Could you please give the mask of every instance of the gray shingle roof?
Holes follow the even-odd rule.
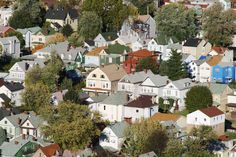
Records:
[[[205,62],[205,60],[194,60],[193,62],[198,66],[199,66]]]
[[[8,42],[12,42],[16,41],[16,43],[19,43],[19,41],[17,37],[15,36],[10,36],[12,37],[8,37],[0,38],[0,43],[5,44],[3,45],[10,43]]]
[[[35,33],[39,31],[40,29],[41,31],[41,28],[37,26],[38,27],[33,27],[21,29],[17,29],[17,31],[24,35],[25,34],[29,31],[34,34]]]
[[[24,89],[24,87],[21,83],[13,82],[15,83],[9,82],[4,82],[4,86],[12,92],[18,91]]]
[[[13,126],[18,127],[22,124],[22,122],[26,120],[28,116],[28,114],[24,113],[20,113],[22,114],[13,115],[5,117],[7,119],[8,119]],[[21,119],[21,123],[19,125],[18,121],[19,123],[19,119]]]
[[[121,82],[129,82],[134,84],[143,82],[148,76],[152,76],[154,75],[151,70],[147,70],[147,73],[143,71],[137,72],[136,71],[133,75],[132,73],[130,74],[125,75],[120,81]]]
[[[210,90],[212,93],[213,94],[222,94],[223,93],[225,89],[229,87],[227,84],[213,83],[202,83],[203,86],[207,86]]]
[[[92,97],[90,98],[92,99],[94,103],[102,102],[104,100],[109,96],[105,94],[100,94],[100,95]]]
[[[187,89],[192,87],[196,85],[195,82],[194,84],[190,78],[185,78],[183,79],[177,80],[172,82],[174,86],[175,86],[180,90]]]
[[[0,93],[0,98],[5,102],[10,102],[11,100],[12,99],[8,98],[8,96],[3,93],[1,95]]]
[[[118,122],[110,125],[107,127],[111,127],[110,128],[114,133],[116,136],[120,138],[124,137],[124,134],[126,129],[129,125],[125,122],[124,121],[122,122]]]
[[[101,103],[105,104],[114,105],[123,105],[127,103],[128,101],[127,96],[127,92],[121,91],[116,92],[118,93],[113,94],[108,97],[103,101]]]
[[[78,14],[76,9],[68,8],[70,9],[59,8],[55,8],[57,9],[49,9],[46,14],[45,17],[47,19],[55,19],[64,20],[66,17],[68,13],[72,19],[74,19],[78,18]]]
[[[154,86],[160,87],[165,86],[168,80],[169,80],[168,77],[168,76],[154,75],[147,78],[151,78],[149,79],[156,85]]]
[[[37,65],[41,68],[43,68],[45,65],[43,61],[41,60],[37,60],[33,61],[22,61],[15,63],[19,65],[21,69],[25,72],[33,68],[34,65]]]

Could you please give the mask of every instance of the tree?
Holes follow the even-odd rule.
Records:
[[[20,42],[20,45],[22,49],[25,45],[25,42],[23,36],[20,32],[14,31],[16,32],[11,32],[7,33],[8,38],[9,37],[14,36],[16,36]]]
[[[32,111],[36,111],[34,112],[39,113],[40,108],[44,108],[45,106],[50,105],[50,102],[51,94],[48,87],[45,85],[41,83],[36,83],[36,84],[29,86],[26,87],[24,93],[23,91],[22,99],[23,97],[24,108],[27,110]]]
[[[46,12],[43,6],[43,2],[42,4],[41,1],[37,0],[17,0],[15,4],[15,8],[16,7],[12,17],[9,20],[9,25],[12,27],[16,29],[19,28],[26,28],[36,26],[42,26],[42,25],[44,21],[44,16]]]
[[[154,0],[129,0],[132,4],[138,8],[138,11],[140,15],[145,15],[147,14],[154,15],[156,11],[156,7],[157,8],[155,3]]]
[[[45,136],[51,139],[56,143],[57,143],[64,149],[68,149],[74,151],[76,151],[80,149],[83,149],[91,143],[93,139],[94,138],[100,134],[100,132],[96,127],[91,117],[91,113],[87,107],[69,102],[65,102],[63,103],[58,105],[56,112],[58,114],[54,114],[51,118],[50,117],[49,124],[42,129]]]
[[[68,77],[65,77],[62,82],[61,85],[61,89],[63,90],[68,89],[68,90],[72,89],[73,85],[73,84],[72,80],[67,78]]]
[[[91,11],[86,11],[82,13],[82,15],[79,20],[79,24],[78,29],[79,35],[83,36],[86,39],[92,39],[98,35],[101,31],[102,27],[102,19],[95,13],[97,12]]]
[[[70,101],[74,103],[79,104],[80,102],[79,92],[73,89],[70,90],[66,93],[64,97],[64,101]]]
[[[231,10],[224,10],[224,9],[220,2],[216,3],[204,11],[202,19],[202,26],[204,33],[205,39],[206,37],[209,41],[211,43],[217,46],[228,46],[233,43],[232,42],[233,36],[236,31],[236,22],[235,24],[236,17],[236,13]]]
[[[123,151],[127,153],[128,153],[128,155],[134,156],[151,151],[154,151],[158,156],[162,156],[163,151],[166,146],[168,139],[167,135],[165,131],[161,126],[161,125],[153,121],[148,120],[144,120],[139,123],[136,123],[132,125],[126,130],[125,137],[125,141]]]
[[[104,31],[117,31],[121,26],[124,20],[132,13],[133,13],[133,7],[132,9],[128,6],[124,4],[122,0],[115,0],[117,1],[111,0],[87,0],[83,2],[82,10],[85,11],[92,11],[96,12],[97,16],[102,18],[103,30]]]
[[[170,139],[169,138],[169,142],[168,140],[167,146],[164,152],[164,157],[179,157],[183,154],[184,148],[184,147],[179,139],[177,139],[174,137]]]
[[[205,86],[194,86],[187,92],[185,102],[187,110],[190,112],[196,111],[196,110],[212,106],[213,100],[211,91]]]
[[[233,81],[229,83],[229,87],[233,89],[236,89],[236,81]]]
[[[182,54],[177,52],[177,50],[172,50],[170,59],[167,61],[163,63],[162,61],[161,66],[159,70],[160,70],[160,74],[165,75],[166,75],[172,80],[176,80],[187,77],[187,72],[182,62]]]
[[[187,39],[191,37],[195,37],[197,33],[197,23],[196,14],[194,10],[192,9],[186,9],[185,5],[180,4],[172,3],[169,5],[165,5],[158,9],[155,19],[157,24],[157,28],[158,32],[160,32],[164,34],[168,37],[173,37],[177,39],[180,42]]]
[[[146,58],[141,59],[138,63],[136,67],[136,71],[142,71],[146,69],[150,69],[152,72],[156,74],[158,71],[158,66],[157,61],[150,57],[146,57]]]
[[[77,47],[82,46],[84,40],[83,37],[79,36],[80,35],[76,32],[75,32],[71,34],[72,35],[68,37],[68,41],[72,46],[76,46]]]
[[[64,42],[65,40],[65,39],[62,33],[55,33],[53,36],[49,37],[49,38],[46,44],[55,44],[59,42]]]
[[[67,23],[65,26],[64,25],[61,31],[62,33],[65,37],[69,37],[73,32],[73,31],[72,27],[68,24]]]

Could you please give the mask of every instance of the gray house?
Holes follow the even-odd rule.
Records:
[[[12,37],[8,37],[0,38],[0,56],[3,55],[8,55],[13,57],[16,58],[20,57],[20,52],[21,54],[20,47],[20,41],[16,38],[18,37],[13,36]]]

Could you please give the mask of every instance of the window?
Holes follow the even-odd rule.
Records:
[[[106,110],[106,106],[104,106],[104,110]]]
[[[206,118],[204,118],[204,121],[206,121]]]
[[[39,38],[39,41],[42,41],[42,38]]]
[[[197,117],[195,117],[195,121],[197,121]]]
[[[138,111],[140,110],[136,110],[136,113],[140,112]]]
[[[29,123],[27,123],[27,126],[29,126]]]
[[[124,90],[125,89],[125,85],[123,83],[121,88]]]
[[[106,88],[108,88],[108,83],[106,83]]]
[[[96,78],[96,74],[93,74],[92,77]]]
[[[101,75],[100,78],[105,78],[105,76],[103,75]]]
[[[7,124],[7,121],[4,121],[5,124]]]

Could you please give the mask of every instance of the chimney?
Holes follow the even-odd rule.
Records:
[[[144,70],[144,71],[147,75],[147,71],[149,70],[145,69]]]
[[[124,117],[124,121],[128,123],[128,124],[132,124],[132,117]]]
[[[167,79],[166,84],[169,84],[169,80],[168,81]]]
[[[129,94],[126,94],[126,100],[127,102],[130,101],[130,97]]]
[[[28,70],[29,66],[29,65],[26,61],[25,63],[25,70]]]
[[[18,118],[17,121],[17,122],[20,126],[22,119],[20,118]]]
[[[17,145],[19,142],[17,141],[13,142]]]
[[[25,134],[22,134],[22,139],[25,139],[26,138]]]
[[[68,44],[67,51],[68,52],[70,50],[71,46],[72,45]]]

